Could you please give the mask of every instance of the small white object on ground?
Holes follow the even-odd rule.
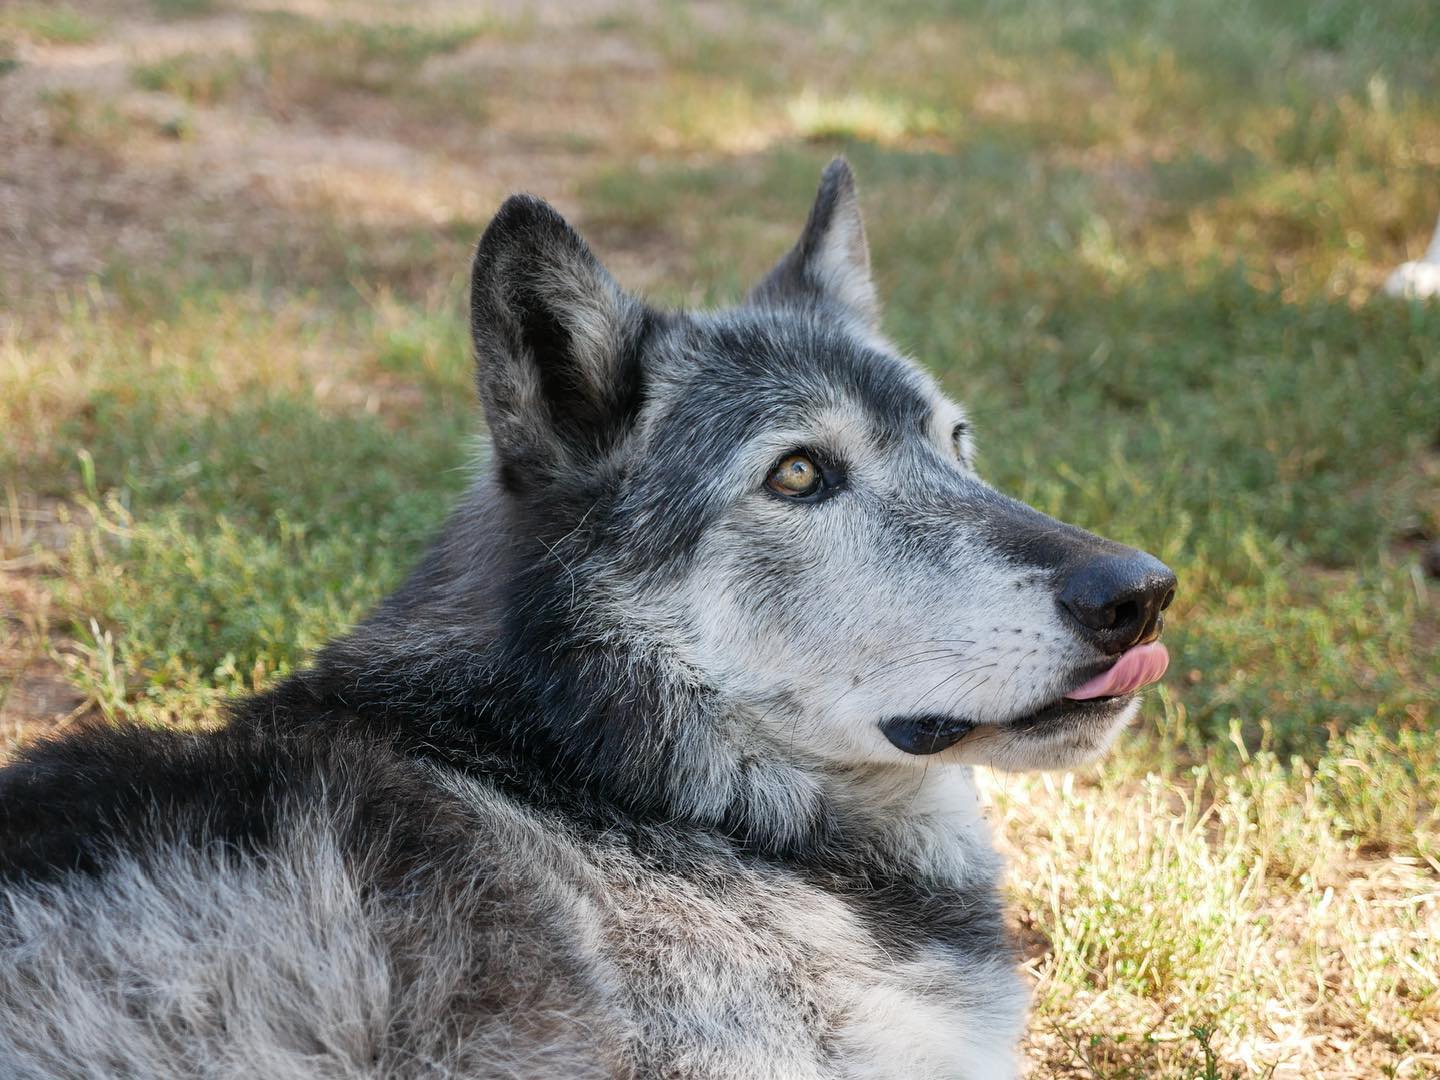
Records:
[[[1384,284],[1384,292],[1390,296],[1419,299],[1440,298],[1440,222],[1427,251],[1421,260],[1404,263],[1391,274]]]

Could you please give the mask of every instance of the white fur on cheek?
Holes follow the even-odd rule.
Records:
[[[848,490],[819,506],[785,505],[773,499],[741,498],[731,519],[708,534],[676,623],[691,627],[692,663],[748,703],[786,748],[816,760],[845,764],[915,760],[890,745],[880,725],[894,717],[939,716],[1000,728],[1052,704],[1075,685],[1074,671],[1095,658],[1065,623],[1049,575],[1002,557],[984,534],[953,514],[911,510],[910,533],[926,536],[924,546],[915,544],[889,520],[895,511],[872,492],[904,492],[913,481],[914,463],[901,451],[878,452],[862,409],[842,403],[816,410],[813,434],[786,433],[785,440],[818,443],[846,463]],[[988,732],[967,737],[952,759],[1011,768],[1060,768],[1091,759],[1108,745],[1114,731],[1079,722],[1062,733]],[[945,443],[927,452],[952,456],[950,432],[963,413],[923,381],[936,400],[932,430],[920,434]],[[756,577],[754,556],[757,544],[774,553],[775,576]]]

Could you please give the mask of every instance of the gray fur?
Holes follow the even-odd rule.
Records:
[[[1095,756],[1135,711],[1132,699],[1073,709],[1058,699],[1104,659],[1074,633],[1055,599],[1057,580],[1076,552],[1122,550],[1004,498],[976,476],[962,410],[882,338],[852,176],[840,161],[828,169],[800,241],[741,307],[721,313],[658,313],[622,291],[569,226],[538,199],[507,201],[477,251],[470,310],[495,458],[408,584],[302,673],[237,708],[230,728],[213,736],[90,735],[36,750],[0,777],[0,921],[0,1076],[411,1077],[1010,1078],[1026,1002],[996,897],[1000,868],[973,788],[972,766],[1063,767]],[[767,472],[796,447],[813,451],[835,478],[831,498],[803,507],[766,489]],[[881,721],[908,714],[963,718],[967,735],[924,759],[887,742]]]

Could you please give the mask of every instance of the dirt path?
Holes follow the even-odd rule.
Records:
[[[640,18],[639,8],[600,0],[582,4],[492,5],[474,39],[457,50],[439,50],[408,74],[404,94],[367,93],[347,84],[347,72],[256,55],[283,46],[286,33],[314,33],[309,20],[335,15],[330,4],[294,0],[281,6],[296,22],[277,21],[276,4],[168,23],[131,4],[109,3],[92,8],[101,30],[95,40],[74,45],[20,39],[14,47],[18,66],[0,80],[0,237],[0,284],[26,296],[72,283],[113,266],[163,258],[179,234],[198,255],[257,255],[296,246],[318,231],[366,229],[402,232],[483,223],[501,197],[513,190],[534,190],[574,213],[577,184],[612,148],[661,60],[605,21]],[[212,101],[141,88],[136,71],[168,64],[198,65],[232,84]],[[406,25],[442,26],[476,14],[472,5],[433,3],[405,14]],[[345,25],[383,18],[385,11],[347,8]]]
[[[48,556],[67,545],[71,527],[55,505],[18,497],[12,490],[0,516],[0,760],[17,744],[76,718],[86,709],[87,697],[74,686],[45,642],[51,602],[42,577]]]

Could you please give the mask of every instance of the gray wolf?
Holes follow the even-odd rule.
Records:
[[[848,165],[829,166],[798,242],[737,308],[719,312],[659,312],[621,289],[563,218],[537,198],[512,196],[487,228],[474,257],[470,315],[493,456],[412,577],[359,626],[323,649],[309,668],[234,706],[222,729],[199,734],[109,726],[30,746],[0,774],[0,1066],[6,1077],[392,1077],[1011,1078],[1027,1001],[997,900],[998,864],[971,781],[973,767],[1064,768],[1102,752],[1165,666],[1158,635],[1176,580],[1157,559],[1053,520],[997,492],[977,475],[966,413],[882,336],[857,197]]]

